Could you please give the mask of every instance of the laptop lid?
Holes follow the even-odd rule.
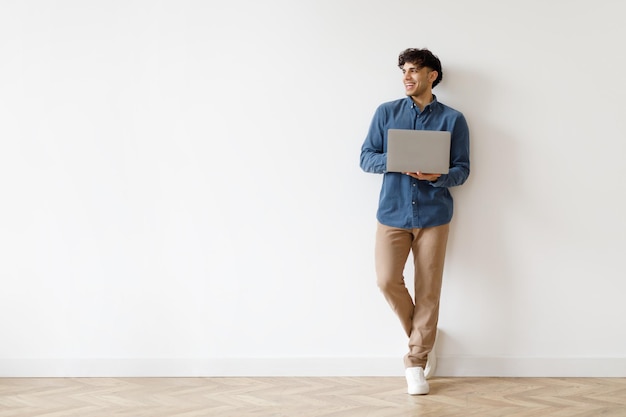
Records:
[[[446,174],[449,172],[451,132],[445,131],[417,130],[402,129],[389,129],[387,140],[387,172],[418,172],[433,174]]]

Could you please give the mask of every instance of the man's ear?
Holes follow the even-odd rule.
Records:
[[[431,83],[432,83],[436,80],[439,74],[438,71],[434,70],[433,70],[429,73],[428,78]]]

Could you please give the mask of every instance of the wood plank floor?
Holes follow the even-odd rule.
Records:
[[[333,377],[275,378],[0,378],[0,417],[98,417],[102,416],[163,417],[194,417],[199,416],[244,417],[410,417],[424,416],[449,417],[542,416],[595,417],[599,416],[626,417],[626,378],[435,378],[430,380],[431,392],[428,396],[410,396],[405,393],[404,379],[399,377]]]

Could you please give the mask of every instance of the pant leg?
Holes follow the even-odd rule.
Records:
[[[414,280],[415,289],[414,293],[415,303],[409,340],[409,351],[404,359],[406,368],[418,366],[425,367],[428,355],[432,349],[435,341],[439,314],[440,298],[445,257],[449,228],[448,224],[440,226],[413,230],[414,236],[412,247],[415,273]]]
[[[378,286],[392,309],[399,318],[408,337],[411,333],[414,304],[411,296],[405,285],[403,273],[413,240],[413,235],[410,229],[405,229],[390,227],[378,223],[376,235],[375,252],[375,264]]]

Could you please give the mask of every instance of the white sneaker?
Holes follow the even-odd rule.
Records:
[[[436,348],[436,344],[438,337],[438,330],[435,341],[435,342],[431,351],[428,355],[427,362],[424,371],[425,379],[429,379],[434,376],[436,369],[437,363]]]
[[[413,395],[424,395],[429,393],[429,385],[424,376],[424,372],[423,368],[419,367],[410,367],[405,369],[405,373],[407,384],[408,389],[407,390],[408,394]]]

